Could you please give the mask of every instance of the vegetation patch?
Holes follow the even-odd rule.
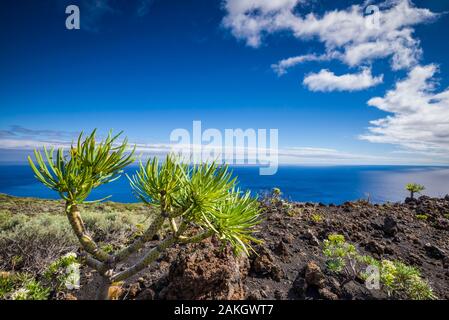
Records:
[[[338,273],[344,272],[347,278],[353,278],[359,277],[366,280],[370,275],[365,271],[367,266],[375,267],[379,274],[379,282],[389,295],[404,295],[409,299],[417,300],[436,299],[436,297],[428,283],[422,278],[419,270],[400,261],[396,260],[391,261],[386,259],[377,260],[371,256],[359,254],[354,245],[347,243],[343,235],[336,234],[328,235],[328,239],[324,241],[323,248],[323,253],[327,258],[327,265],[330,271]]]

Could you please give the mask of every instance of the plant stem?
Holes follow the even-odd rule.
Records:
[[[157,259],[163,251],[164,251],[169,247],[178,241],[179,236],[187,229],[187,224],[182,224],[179,228],[177,233],[167,238],[161,242],[155,247],[150,250],[144,257],[135,264],[127,269],[111,277],[111,281],[115,282],[124,280],[132,276],[143,269]]]
[[[108,277],[102,276],[99,288],[96,296],[96,300],[109,300],[109,289],[112,283],[110,279]]]
[[[146,242],[152,239],[153,237],[162,226],[165,219],[162,215],[158,215],[152,222],[142,236],[135,240],[132,244],[125,248],[115,255],[113,259],[116,263],[124,260],[130,255],[136,252],[144,246]]]
[[[110,261],[110,255],[100,249],[98,245],[94,241],[88,234],[85,227],[84,223],[81,217],[80,212],[76,204],[66,202],[66,214],[74,232],[78,239],[81,244],[82,248],[93,256],[98,260],[103,262]]]
[[[171,218],[169,219],[171,227],[174,233],[175,233],[179,230],[178,229],[176,222],[174,218]]]

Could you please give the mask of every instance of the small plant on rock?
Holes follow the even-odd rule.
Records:
[[[280,198],[282,194],[281,190],[278,188],[273,188],[272,191],[272,197],[275,199],[280,199]]]
[[[152,263],[168,248],[176,244],[195,243],[214,235],[224,243],[229,243],[236,253],[249,253],[251,242],[256,240],[252,235],[255,227],[260,221],[258,202],[248,193],[243,193],[236,189],[236,181],[226,166],[220,167],[214,163],[191,166],[182,163],[175,157],[169,155],[161,165],[157,158],[151,159],[145,164],[140,163],[140,169],[130,180],[135,193],[139,199],[149,206],[157,208],[157,213],[153,218],[147,229],[128,246],[112,253],[110,249],[97,244],[91,236],[83,220],[79,205],[86,202],[92,190],[100,186],[118,179],[126,166],[133,162],[133,150],[127,153],[128,147],[126,138],[121,144],[117,140],[120,135],[112,136],[110,133],[104,141],[97,143],[94,130],[85,140],[82,135],[66,154],[62,148],[57,151],[44,149],[44,157],[40,151],[35,151],[37,167],[29,157],[29,162],[38,180],[59,194],[65,201],[65,212],[72,228],[79,241],[82,251],[81,261],[100,273],[103,282],[96,298],[107,299],[111,284],[120,282],[134,275]],[[145,250],[146,243],[150,241],[168,221],[171,230],[156,246]],[[136,262],[120,271],[117,265],[123,265],[131,254],[139,254]]]
[[[419,193],[418,194],[425,190],[425,187],[422,185],[414,183],[410,183],[406,185],[406,190],[410,192],[410,198],[413,199],[414,199],[414,197],[415,193]]]
[[[357,273],[355,269],[355,258],[357,254],[356,248],[351,244],[347,243],[343,235],[335,234],[328,235],[328,239],[324,240],[323,249],[324,255],[328,258],[327,265],[330,271],[338,273],[344,271],[350,278],[354,277]]]
[[[282,194],[281,190],[278,188],[273,188],[270,193],[269,196],[268,201],[269,199],[269,204],[276,206],[282,206],[283,204],[282,197],[281,199]]]
[[[319,214],[315,213],[311,215],[311,220],[315,223],[319,223],[323,221],[323,216]]]

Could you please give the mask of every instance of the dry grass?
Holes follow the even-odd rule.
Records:
[[[47,200],[28,198],[16,198],[0,194],[0,271],[14,271],[27,272],[33,274],[39,274],[53,261],[68,252],[77,251],[78,243],[64,214],[64,203],[60,201]],[[118,249],[138,235],[151,220],[152,211],[141,204],[124,204],[109,202],[94,204],[90,204],[82,206],[82,216],[89,231],[95,240],[110,250]]]

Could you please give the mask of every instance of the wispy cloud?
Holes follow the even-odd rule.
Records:
[[[17,140],[26,139],[33,139],[38,137],[52,140],[53,139],[60,139],[71,138],[75,137],[80,133],[74,132],[58,130],[50,130],[46,129],[42,130],[38,129],[31,129],[27,128],[17,125],[12,125],[8,129],[0,130],[0,138],[13,138]]]
[[[272,64],[271,67],[278,75],[279,76],[286,74],[288,69],[305,62],[314,61],[327,61],[333,58],[334,54],[323,54],[319,55],[315,54],[306,54],[308,55],[303,55],[292,57],[285,59],[281,60],[277,63],[276,64]]]
[[[215,155],[220,154],[224,158],[253,156],[257,154],[269,155],[278,154],[278,159],[280,164],[302,165],[337,165],[360,164],[410,164],[410,155],[406,153],[393,153],[380,156],[342,151],[331,148],[303,147],[287,147],[276,150],[268,148],[236,148],[232,151],[232,155],[226,154],[220,146],[208,144],[198,145],[188,144],[182,145],[171,143],[134,143],[131,141],[130,146],[136,146],[136,155],[143,160],[149,157],[157,156],[162,157],[169,153],[187,150],[202,150],[203,154],[203,160],[216,160]],[[23,136],[18,136],[0,137],[0,158],[4,158],[10,161],[22,162],[26,161],[26,155],[31,155],[33,149],[47,147],[62,148],[66,149],[70,148],[73,139],[70,138],[70,134],[51,130],[36,130],[26,129],[21,127],[24,131],[36,133],[35,138],[26,138]],[[415,152],[412,164],[424,164],[441,163],[445,160],[449,160],[441,156],[435,157],[432,155],[419,154],[418,157]],[[48,139],[44,139],[44,134],[50,133],[56,138]]]

